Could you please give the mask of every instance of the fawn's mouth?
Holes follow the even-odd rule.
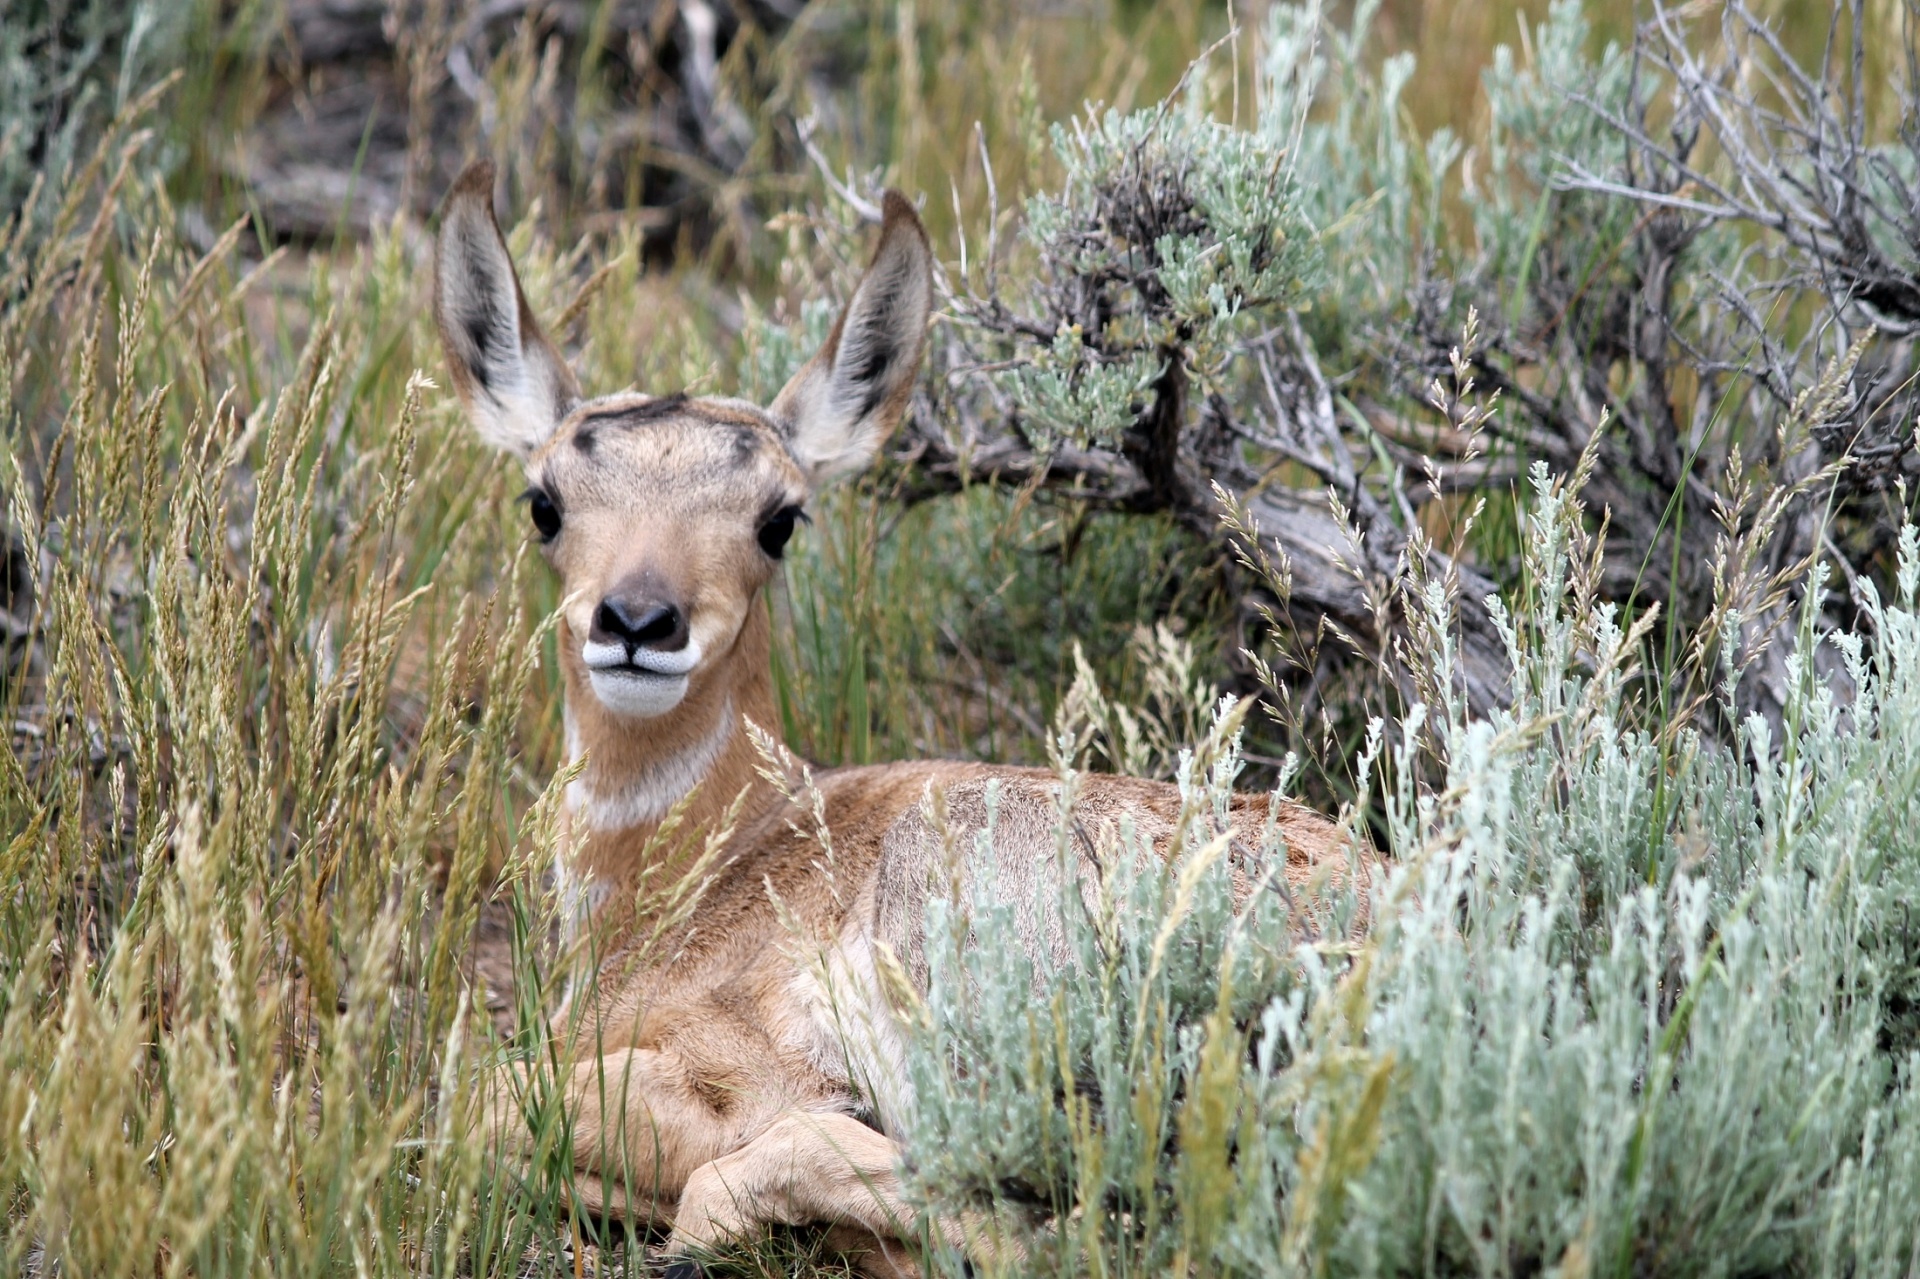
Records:
[[[580,651],[594,696],[609,710],[617,714],[638,717],[654,717],[673,709],[685,698],[690,674],[702,654],[698,642],[690,642],[683,648],[667,652],[603,642],[587,642]]]

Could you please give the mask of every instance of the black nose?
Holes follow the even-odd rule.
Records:
[[[674,605],[653,600],[638,600],[609,595],[597,608],[593,621],[594,638],[623,642],[631,647],[667,652],[683,649],[689,641],[689,630],[684,614]]]

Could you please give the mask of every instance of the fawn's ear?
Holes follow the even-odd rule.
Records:
[[[492,445],[524,459],[544,443],[581,395],[576,378],[539,326],[527,302],[493,212],[494,166],[483,159],[466,168],[443,202],[435,249],[434,314],[456,390],[480,436]]]
[[[884,223],[877,249],[852,298],[820,351],[788,382],[769,409],[785,431],[787,448],[814,485],[865,468],[896,424],[909,401],[922,356],[932,300],[932,258],[926,233],[910,202],[890,189],[883,198]]]

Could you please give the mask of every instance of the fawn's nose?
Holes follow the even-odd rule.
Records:
[[[590,639],[624,644],[630,649],[644,649],[663,653],[681,651],[688,644],[690,632],[684,612],[674,604],[649,598],[639,598],[617,594],[605,597],[595,611]]]

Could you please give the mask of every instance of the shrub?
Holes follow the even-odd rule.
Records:
[[[1896,600],[1867,599],[1870,632],[1817,636],[1804,616],[1782,736],[1753,713],[1730,748],[1680,722],[1660,736],[1636,727],[1632,669],[1640,640],[1594,599],[1596,562],[1573,488],[1534,467],[1525,566],[1531,587],[1500,620],[1514,673],[1508,706],[1486,718],[1417,705],[1397,723],[1374,722],[1361,772],[1380,794],[1390,872],[1373,897],[1373,932],[1357,945],[1269,891],[1238,912],[1212,823],[1236,774],[1238,709],[1229,701],[1177,771],[1186,806],[1179,852],[1165,867],[1123,845],[1104,850],[1097,884],[1062,883],[1055,904],[1074,962],[1032,955],[989,884],[930,911],[930,988],[912,1013],[911,1068],[919,1099],[907,1159],[914,1186],[934,1212],[973,1215],[1019,1273],[1769,1273],[1908,1274],[1920,1242],[1920,1046],[1912,1022],[1919,954],[1908,907],[1920,885],[1913,802],[1920,710],[1920,531],[1903,531]],[[1811,672],[1814,647],[1832,645],[1859,692],[1847,707]]]
[[[1057,490],[1111,509],[1167,512],[1228,560],[1266,557],[1287,571],[1243,581],[1241,622],[1282,643],[1238,664],[1241,688],[1262,687],[1297,747],[1324,712],[1346,749],[1356,746],[1366,697],[1414,695],[1419,616],[1398,594],[1404,564],[1458,581],[1455,676],[1471,706],[1490,710],[1506,697],[1505,647],[1483,599],[1513,577],[1531,463],[1569,473],[1597,435],[1589,495],[1608,520],[1600,590],[1627,610],[1662,609],[1661,657],[1646,668],[1674,705],[1704,696],[1714,684],[1715,617],[1738,604],[1748,670],[1735,701],[1778,718],[1787,691],[1783,655],[1804,564],[1833,541],[1850,567],[1887,575],[1898,519],[1885,494],[1915,467],[1912,228],[1920,74],[1883,51],[1912,47],[1915,7],[1839,4],[1828,44],[1785,40],[1739,3],[1717,25],[1659,6],[1633,46],[1599,45],[1578,0],[1562,0],[1529,34],[1525,56],[1501,47],[1484,76],[1484,129],[1420,131],[1403,108],[1412,55],[1369,59],[1373,5],[1336,27],[1314,6],[1270,9],[1249,77],[1231,53],[1195,66],[1179,95],[1130,115],[1096,108],[1053,136],[1061,183],[1031,198],[1018,236],[978,236],[954,283],[956,320],[934,352],[943,373],[901,442],[920,492],[987,478]],[[1851,620],[1850,574],[1825,580],[1821,625]],[[1222,538],[1215,484],[1247,517]],[[1688,551],[1726,529],[1730,559]]]

